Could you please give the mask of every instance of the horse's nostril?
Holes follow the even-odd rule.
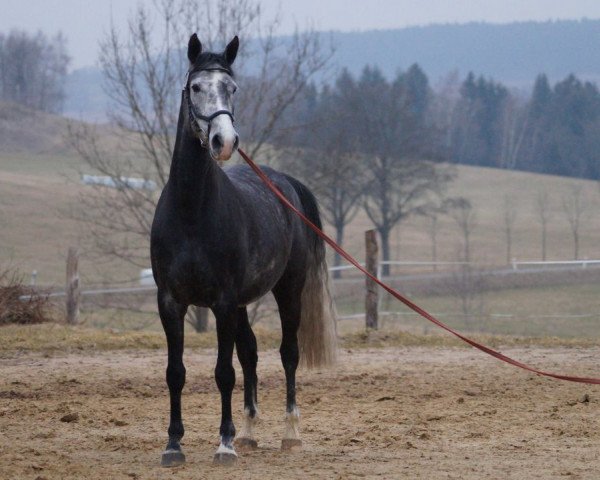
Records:
[[[213,151],[218,152],[222,149],[224,144],[222,136],[219,134],[215,134],[212,139],[211,142],[211,146],[213,150]]]
[[[237,135],[235,135],[235,137],[233,149],[236,150],[238,148],[239,144],[239,136]]]

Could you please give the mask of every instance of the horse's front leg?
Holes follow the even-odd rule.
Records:
[[[168,293],[159,290],[158,295],[159,314],[166,336],[168,348],[168,363],[166,371],[166,378],[170,395],[170,421],[168,431],[169,438],[167,446],[162,456],[161,466],[175,466],[185,463],[185,457],[179,444],[184,434],[181,412],[181,392],[185,383],[186,371],[183,362],[184,336],[184,317],[187,307],[183,305],[176,303]]]
[[[221,395],[221,403],[222,413],[220,429],[220,444],[214,457],[214,463],[228,465],[236,462],[237,456],[233,443],[236,432],[232,418],[231,402],[232,394],[235,383],[235,373],[232,363],[232,359],[237,326],[237,306],[235,302],[231,302],[226,305],[212,308],[216,319],[216,323],[218,343],[218,354],[215,372],[215,379]]]

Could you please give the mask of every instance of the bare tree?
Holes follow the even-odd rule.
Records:
[[[320,206],[326,220],[334,226],[337,244],[343,244],[345,226],[354,218],[360,207],[360,202],[366,185],[365,176],[357,174],[364,166],[365,159],[357,151],[356,140],[348,131],[348,127],[354,120],[344,107],[343,77],[344,73],[336,83],[336,89],[324,88],[319,94],[313,87],[307,91],[309,98],[304,99],[304,104],[313,106],[298,114],[300,121],[304,120],[305,128],[295,136],[294,141],[300,148],[286,150],[284,168],[303,180],[318,197]],[[334,266],[340,266],[342,257],[336,252],[334,256]],[[341,272],[337,269],[334,273],[334,278],[339,278]]]
[[[431,243],[431,260],[433,263],[433,270],[437,272],[437,237],[439,228],[438,219],[439,215],[437,211],[435,211],[429,214],[429,219],[430,221],[428,231],[430,237]]]
[[[515,94],[507,96],[504,102],[503,109],[502,132],[502,143],[499,157],[499,167],[511,170],[517,167],[529,129],[530,118],[529,117],[529,107],[522,102]]]
[[[429,103],[431,95],[426,76],[415,64],[407,72],[399,73],[392,83],[387,82],[378,69],[365,68],[358,83],[348,82],[347,108],[362,122],[355,122],[355,135],[362,140],[360,146],[366,157],[369,177],[365,193],[363,207],[380,234],[383,260],[390,260],[390,235],[393,228],[411,215],[423,213],[425,208],[436,202],[443,193],[446,185],[453,177],[452,171],[433,161],[439,158],[437,131],[429,115]],[[382,274],[389,275],[389,265],[383,265]]]
[[[364,177],[357,175],[357,171],[361,168],[362,158],[359,154],[345,153],[340,151],[332,146],[332,149],[321,150],[317,151],[304,149],[288,156],[295,161],[289,164],[289,170],[298,175],[312,190],[319,199],[319,205],[326,220],[334,227],[336,234],[336,242],[341,245],[344,239],[344,231],[346,226],[356,215],[360,207],[359,201],[363,195],[365,187]],[[334,256],[334,266],[340,266],[342,257],[336,252]],[[340,278],[340,271],[336,270],[333,278]]]
[[[155,0],[153,10],[141,5],[128,21],[128,30],[123,34],[113,26],[101,44],[100,62],[105,80],[105,89],[112,101],[108,114],[112,124],[111,143],[104,142],[97,129],[72,125],[68,136],[89,170],[111,178],[117,189],[109,191],[103,186],[91,187],[80,200],[79,218],[94,251],[104,258],[115,258],[140,267],[147,266],[149,232],[158,194],[156,190],[135,188],[123,178],[136,177],[153,182],[161,189],[167,182],[181,94],[181,86],[187,66],[184,47],[191,33],[197,32],[207,50],[221,48],[236,34],[243,40],[235,63],[241,89],[235,110],[239,129],[251,155],[260,155],[266,143],[284,133],[279,127],[284,115],[313,76],[324,68],[332,52],[322,47],[319,35],[313,31],[298,33],[287,39],[276,37],[279,19],[265,23],[260,3],[252,0]]]
[[[467,202],[463,197],[449,197],[443,199],[441,202],[428,205],[422,212],[429,220],[429,226],[427,230],[431,243],[431,260],[433,263],[433,270],[437,272],[437,261],[438,257],[437,246],[437,242],[439,230],[439,219],[441,215],[445,215],[453,211],[457,205]]]
[[[453,201],[451,206],[450,215],[458,227],[461,237],[461,248],[458,260],[467,263],[472,261],[472,234],[477,225],[476,213],[468,199],[460,198]]]
[[[444,186],[452,177],[452,172],[430,162],[407,159],[396,159],[381,157],[374,157],[370,163],[370,170],[371,180],[366,190],[364,208],[368,216],[376,227],[381,237],[383,260],[390,260],[390,249],[389,244],[390,234],[394,226],[409,216],[415,214],[421,214],[427,209],[428,205],[435,202],[439,196],[443,194]],[[382,275],[389,275],[389,265],[384,265]]]
[[[0,34],[0,98],[5,101],[10,101],[43,111],[55,113],[62,110],[65,97],[64,87],[67,70],[70,59],[66,50],[66,38],[60,33],[51,38],[40,32],[34,35],[21,31],[13,30],[8,35]]]
[[[423,212],[429,221],[427,232],[429,236],[431,244],[431,260],[433,263],[433,270],[437,272],[438,248],[438,235],[440,226],[439,221],[441,215],[448,213],[447,207],[456,201],[456,199],[447,199],[447,200],[438,205],[432,205]]]
[[[582,224],[589,212],[588,209],[588,205],[582,187],[578,185],[572,185],[569,192],[563,196],[562,201],[563,211],[570,228],[573,239],[573,257],[575,260],[579,260],[580,237],[580,232]]]
[[[434,87],[435,93],[432,100],[431,111],[432,117],[436,123],[442,138],[441,144],[444,149],[449,151],[452,147],[452,141],[453,125],[457,118],[457,107],[460,97],[460,82],[458,70],[454,70],[441,79]]]
[[[472,236],[477,224],[476,214],[470,202],[462,198],[454,200],[450,214],[459,230],[461,238],[461,244],[458,256],[458,261],[461,262],[458,272],[453,275],[453,289],[459,300],[462,312],[468,327],[471,327],[471,317],[483,309],[483,299],[481,294],[483,290],[483,281],[482,277],[472,265],[473,258],[472,241]]]
[[[535,209],[538,221],[541,227],[541,251],[542,261],[546,261],[547,257],[547,229],[550,213],[549,197],[546,190],[541,190],[536,193]]]
[[[507,265],[510,265],[512,261],[512,243],[514,230],[514,226],[517,216],[516,202],[514,196],[508,195],[504,195],[503,204],[503,213],[504,229],[506,244],[506,261]]]

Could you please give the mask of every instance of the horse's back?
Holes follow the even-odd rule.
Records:
[[[244,165],[238,165],[224,170],[226,174],[240,194],[243,200],[248,228],[249,238],[250,264],[257,272],[271,269],[280,277],[284,271],[296,271],[305,269],[306,252],[309,245],[306,228],[300,219],[279,200],[275,195],[250,168]],[[268,167],[261,167],[270,179],[282,192],[290,202],[300,210],[304,211],[303,203],[294,185],[294,180],[285,174]],[[250,272],[249,277],[253,276]]]
[[[224,172],[232,183],[244,197],[250,197],[252,203],[266,203],[283,206],[281,203],[251,168],[246,165],[235,165],[235,166],[224,168]],[[261,166],[261,169],[295,206],[301,207],[301,203],[292,183],[289,176],[274,169],[266,166]]]

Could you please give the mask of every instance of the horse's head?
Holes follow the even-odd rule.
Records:
[[[202,45],[195,33],[190,38],[188,46],[188,58],[190,62],[190,66],[184,87],[185,95],[189,112],[189,123],[192,130],[204,146],[209,149],[212,157],[217,160],[228,160],[237,148],[239,139],[238,135],[233,125],[233,95],[237,88],[231,67],[236,57],[239,45],[239,41],[237,36],[229,43],[222,54],[202,53]]]

